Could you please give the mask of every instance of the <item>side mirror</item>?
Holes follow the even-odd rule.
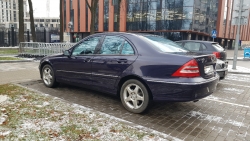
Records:
[[[70,56],[70,54],[69,50],[65,50],[63,53],[63,55],[68,56]]]

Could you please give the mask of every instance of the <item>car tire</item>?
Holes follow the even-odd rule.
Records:
[[[139,81],[135,79],[129,79],[131,80],[127,80],[122,86],[120,92],[120,96],[123,106],[129,111],[137,114],[142,113],[146,111],[150,104],[150,100],[149,93],[147,89],[144,84]]]
[[[57,83],[56,81],[53,69],[52,68],[50,65],[45,65],[42,69],[42,77],[43,83],[44,83],[46,87],[52,88],[57,86],[58,85],[58,81]]]

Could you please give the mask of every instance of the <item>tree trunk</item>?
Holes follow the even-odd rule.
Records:
[[[24,42],[24,17],[23,4],[23,0],[18,0],[19,4],[19,8],[18,6],[19,12],[19,43],[22,42]]]
[[[60,0],[60,42],[63,42],[64,38],[63,39],[64,29],[63,14],[63,7],[62,3],[63,5],[63,0]]]
[[[33,9],[33,5],[31,0],[28,0],[29,6],[29,10],[30,18],[31,28],[32,38],[33,42],[36,42],[36,38],[35,27],[34,22]]]
[[[99,0],[93,0],[91,1],[91,5],[89,5],[88,0],[86,0],[87,5],[91,12],[91,19],[90,30],[90,34],[94,34],[95,32],[94,23],[95,25],[96,12],[97,4]]]

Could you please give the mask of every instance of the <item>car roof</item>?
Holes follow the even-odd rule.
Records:
[[[147,33],[139,33],[125,32],[104,32],[100,33],[96,33],[91,35],[109,35],[107,34],[116,35],[132,35],[139,36],[137,35],[142,36],[157,36],[161,37],[162,36]]]
[[[175,41],[178,42],[192,42],[205,43],[216,43],[218,42],[209,41],[195,40],[182,40],[180,41]]]

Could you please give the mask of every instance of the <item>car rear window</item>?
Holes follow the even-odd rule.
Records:
[[[150,36],[146,35],[148,36],[142,36],[147,40],[151,42],[151,43],[155,45],[154,47],[163,52],[190,52],[187,49],[179,45],[174,42],[159,36]]]
[[[220,52],[220,51],[224,51],[224,48],[222,47],[217,43],[212,43],[212,45],[216,50]]]

